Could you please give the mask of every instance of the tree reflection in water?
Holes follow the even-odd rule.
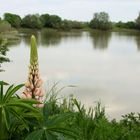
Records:
[[[22,37],[23,41],[27,44],[29,45],[30,41],[29,39],[32,34],[34,34],[36,36],[37,40],[38,46],[47,47],[54,47],[59,45],[63,39],[66,41],[66,39],[70,39],[70,40],[74,39],[75,40],[81,37],[82,36],[82,32],[80,31],[61,31],[53,29],[43,29],[39,31],[37,30],[24,30],[19,33],[23,36]]]
[[[136,38],[137,50],[140,51],[140,35],[138,36],[136,36]]]
[[[134,40],[135,41],[137,46],[137,50],[140,51],[140,32],[138,31],[133,30],[131,31],[132,30],[128,31],[130,30],[126,31],[116,32],[116,34],[120,37],[126,37],[124,38],[128,40],[129,43],[130,40]]]
[[[96,49],[101,49],[102,50],[107,49],[111,36],[111,32],[109,31],[91,31],[90,34],[90,36],[92,40],[93,44],[93,48]]]

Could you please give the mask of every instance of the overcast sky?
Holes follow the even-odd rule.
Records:
[[[93,17],[93,13],[97,12],[104,11],[108,12],[112,21],[120,21],[118,20],[126,21],[133,20],[137,17],[140,10],[140,0],[0,0],[0,16],[2,17],[5,12],[10,12],[21,15],[22,17],[27,14],[40,13],[38,14],[47,13],[52,14],[56,14],[63,18],[68,19],[84,21],[88,21]]]

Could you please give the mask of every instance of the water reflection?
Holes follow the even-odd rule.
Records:
[[[135,38],[137,46],[137,50],[140,51],[140,35]]]
[[[38,42],[39,35],[39,31],[38,30],[28,29],[22,29],[24,30],[19,30],[20,36],[21,37],[23,42],[28,45],[30,44],[30,39],[31,35],[35,35],[37,39]]]
[[[77,31],[67,32],[61,31],[50,29],[44,29],[40,31],[36,30],[26,30],[20,31],[20,34],[23,40],[23,42],[24,42],[29,45],[30,43],[30,37],[33,33],[36,36],[37,40],[39,46],[46,47],[53,47],[57,46],[63,41],[67,41],[67,39],[70,40],[76,40],[78,38],[82,37],[82,33],[81,31]]]
[[[50,30],[44,29],[46,30],[42,30],[40,33],[40,39],[41,37],[40,42],[42,46],[44,46],[48,47],[53,45],[54,46],[58,45],[61,41],[62,37],[61,32],[60,32],[56,30]]]
[[[122,32],[118,31],[120,32],[115,32],[115,33],[119,38],[123,38],[123,41],[125,39],[130,42],[131,41],[135,41],[137,46],[137,50],[140,51],[140,32],[138,31],[120,31]]]
[[[94,50],[95,49],[102,49],[100,50],[104,49],[103,50],[106,49],[107,49],[111,36],[111,32],[105,31],[92,31],[91,33],[90,31],[90,36],[92,40]]]

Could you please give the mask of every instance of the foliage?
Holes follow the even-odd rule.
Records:
[[[35,15],[26,15],[22,20],[22,27],[31,28],[35,28],[39,29],[42,28],[42,23],[39,15],[37,14],[33,14]]]
[[[7,21],[1,20],[0,21],[0,33],[11,30],[11,26]]]
[[[19,28],[21,25],[21,17],[18,15],[10,13],[5,13],[4,16],[4,20],[10,23],[12,27],[14,27]]]
[[[7,53],[8,49],[6,45],[7,45],[7,39],[4,39],[0,38],[0,68],[1,67],[1,64],[4,62],[9,62],[10,61],[9,58],[5,57],[6,55],[6,51]],[[0,69],[0,70],[1,71],[3,70]]]
[[[65,99],[60,103],[57,98],[56,94],[60,91],[58,90],[57,89],[55,93],[55,85],[52,90],[52,95],[48,101],[52,103],[50,109],[51,107],[51,113],[52,115],[56,114],[67,113],[72,113],[73,117],[68,119],[65,123],[65,127],[67,128],[71,128],[75,133],[76,131],[76,140],[125,140],[139,140],[140,136],[140,114],[131,113],[123,116],[123,117],[124,118],[117,122],[115,119],[111,121],[108,120],[105,114],[105,109],[101,106],[100,102],[99,104],[98,102],[94,108],[90,108],[88,109],[74,98],[71,96],[69,100]],[[61,136],[61,140],[70,140],[68,139],[70,138]]]
[[[140,12],[136,20],[136,25],[137,29],[139,29],[140,31]]]
[[[58,89],[56,88],[57,84],[57,83],[50,89],[52,90],[48,90],[48,94],[46,94],[51,96],[47,96],[47,102],[51,103],[49,107],[51,116],[54,116],[55,114],[72,113],[73,117],[68,119],[64,124],[66,129],[67,128],[72,129],[76,134],[76,140],[127,140],[139,140],[140,138],[140,114],[131,113],[123,116],[123,117],[124,118],[117,122],[115,119],[111,121],[108,120],[105,114],[105,108],[101,106],[101,105],[98,101],[94,108],[90,108],[88,109],[74,98],[71,95],[69,99],[64,98],[61,102],[58,99],[58,93],[64,88]],[[69,140],[69,138],[70,137],[63,137],[62,134],[60,140]]]
[[[95,13],[92,20],[90,22],[90,27],[94,29],[107,30],[111,28],[111,22],[109,21],[109,17],[108,13],[104,12],[99,12],[101,13]]]
[[[120,21],[116,23],[115,22],[115,26],[121,28],[132,29],[136,29],[136,23],[132,21],[129,21],[125,23],[125,22]]]
[[[35,118],[37,117],[39,113],[37,109],[32,106],[34,104],[38,103],[37,101],[33,100],[24,100],[19,98],[15,96],[15,94],[22,86],[23,88],[23,84],[21,84],[17,86],[12,85],[10,86],[9,87],[5,93],[4,92],[4,86],[7,86],[8,84],[6,82],[0,81],[0,138],[1,140],[6,139],[10,139],[13,135],[13,134],[17,132],[17,134],[20,135],[20,133],[18,134],[18,132],[25,130],[29,131],[29,122],[27,118],[26,119],[27,115],[29,119],[31,116],[33,120]]]
[[[51,102],[50,102],[51,103],[46,103],[43,109],[43,116],[44,116],[42,121],[40,121],[39,126],[37,126],[35,130],[27,136],[26,140],[29,140],[34,138],[34,140],[57,140],[58,138],[58,133],[72,137],[76,137],[75,133],[70,129],[67,129],[64,124],[64,122],[70,118],[71,116],[72,118],[72,113],[63,113],[62,115],[62,113],[58,115],[53,115],[51,114],[52,110],[51,111],[52,107],[51,108],[52,104]]]
[[[40,17],[43,27],[50,27],[51,22],[50,24],[51,21],[50,20],[50,15],[48,14],[44,14],[40,16]]]
[[[61,23],[62,21],[60,17],[56,15],[54,15],[44,14],[40,16],[40,19],[44,28],[45,27],[53,28],[57,29],[61,27]]]
[[[41,14],[41,18],[40,16],[43,26],[44,24],[44,27],[56,28],[57,29],[61,27],[61,23],[62,21],[60,17],[56,15],[43,14],[42,16]]]
[[[76,29],[90,29],[88,28],[103,30],[108,30],[112,28],[113,26],[118,28],[135,29],[140,29],[140,13],[138,16],[136,19],[137,20],[125,22],[120,21],[116,23],[114,23],[109,20],[109,16],[108,13],[104,12],[98,12],[100,13],[95,13],[92,20],[89,22],[84,22],[73,20],[64,19],[64,21],[60,16],[56,15],[51,15],[47,13],[41,15],[41,16],[38,14],[30,14],[26,15],[23,19],[18,15],[10,13],[6,13],[5,12],[3,21],[0,17],[0,32],[1,32],[12,29],[11,28],[11,26],[17,28],[21,27],[25,28],[40,29],[44,27],[50,28],[67,30]]]
[[[8,88],[6,92],[4,94],[4,86],[8,86],[8,83],[1,81],[0,82],[0,132],[0,139],[3,140],[12,139],[16,140],[21,139],[21,140],[26,138],[26,140],[30,139],[35,140],[52,140],[50,139],[56,140],[60,133],[61,134],[66,135],[71,137],[75,137],[75,132],[74,132],[70,129],[65,128],[64,122],[71,117],[72,117],[72,114],[70,113],[56,114],[52,115],[51,104],[51,102],[46,103],[43,109],[41,109],[33,107],[34,105],[39,103],[38,101],[29,99],[22,99],[17,95],[15,95],[20,88],[24,86],[25,85],[21,84],[17,86],[12,85]]]
[[[15,14],[9,13],[5,13],[4,16],[4,20],[11,24],[12,26],[13,27],[18,28],[20,27],[31,28],[35,29],[34,28],[40,29],[44,27],[58,29],[70,30],[71,29],[82,29],[86,26],[87,27],[88,25],[83,22],[78,21],[74,20],[75,21],[69,20],[63,20],[57,15],[42,14],[41,17],[39,14],[35,14],[31,15],[32,14],[26,15],[22,20],[20,16]]]
[[[87,109],[86,107],[79,102],[72,96],[68,99],[64,98],[61,102],[58,98],[58,93],[64,88],[56,89],[57,83],[48,91],[46,98],[45,104],[43,108],[34,108],[33,104],[39,103],[34,100],[21,99],[17,96],[15,94],[23,85],[14,86],[14,85],[9,86],[8,90],[4,93],[3,87],[9,85],[1,80],[0,85],[0,139],[28,140],[32,139],[33,140],[140,140],[140,114],[131,113],[123,116],[123,119],[117,122],[115,119],[111,121],[108,120],[105,114],[105,109],[98,102],[95,107]]]
[[[69,20],[67,20],[66,19],[62,21],[61,28],[65,30],[76,29],[82,29],[84,24],[81,22]]]

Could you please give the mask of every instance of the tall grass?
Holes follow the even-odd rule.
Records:
[[[140,113],[132,113],[124,115],[122,115],[122,119],[118,121],[114,119],[110,121],[106,116],[105,109],[101,104],[100,102],[96,102],[98,103],[92,108],[87,109],[87,108],[71,95],[69,98],[63,98],[63,100],[59,98],[58,97],[57,95],[60,90],[61,92],[61,89],[57,89],[57,84],[56,84],[48,91],[49,95],[48,97],[47,95],[47,102],[45,103],[50,103],[50,107],[49,105],[51,116],[54,116],[63,113],[70,113],[73,115],[63,124],[65,128],[68,128],[72,130],[76,133],[76,137],[72,138],[78,140],[140,140]],[[57,138],[57,139],[64,140],[69,140],[70,138],[69,137],[65,137],[61,135],[62,136]]]

